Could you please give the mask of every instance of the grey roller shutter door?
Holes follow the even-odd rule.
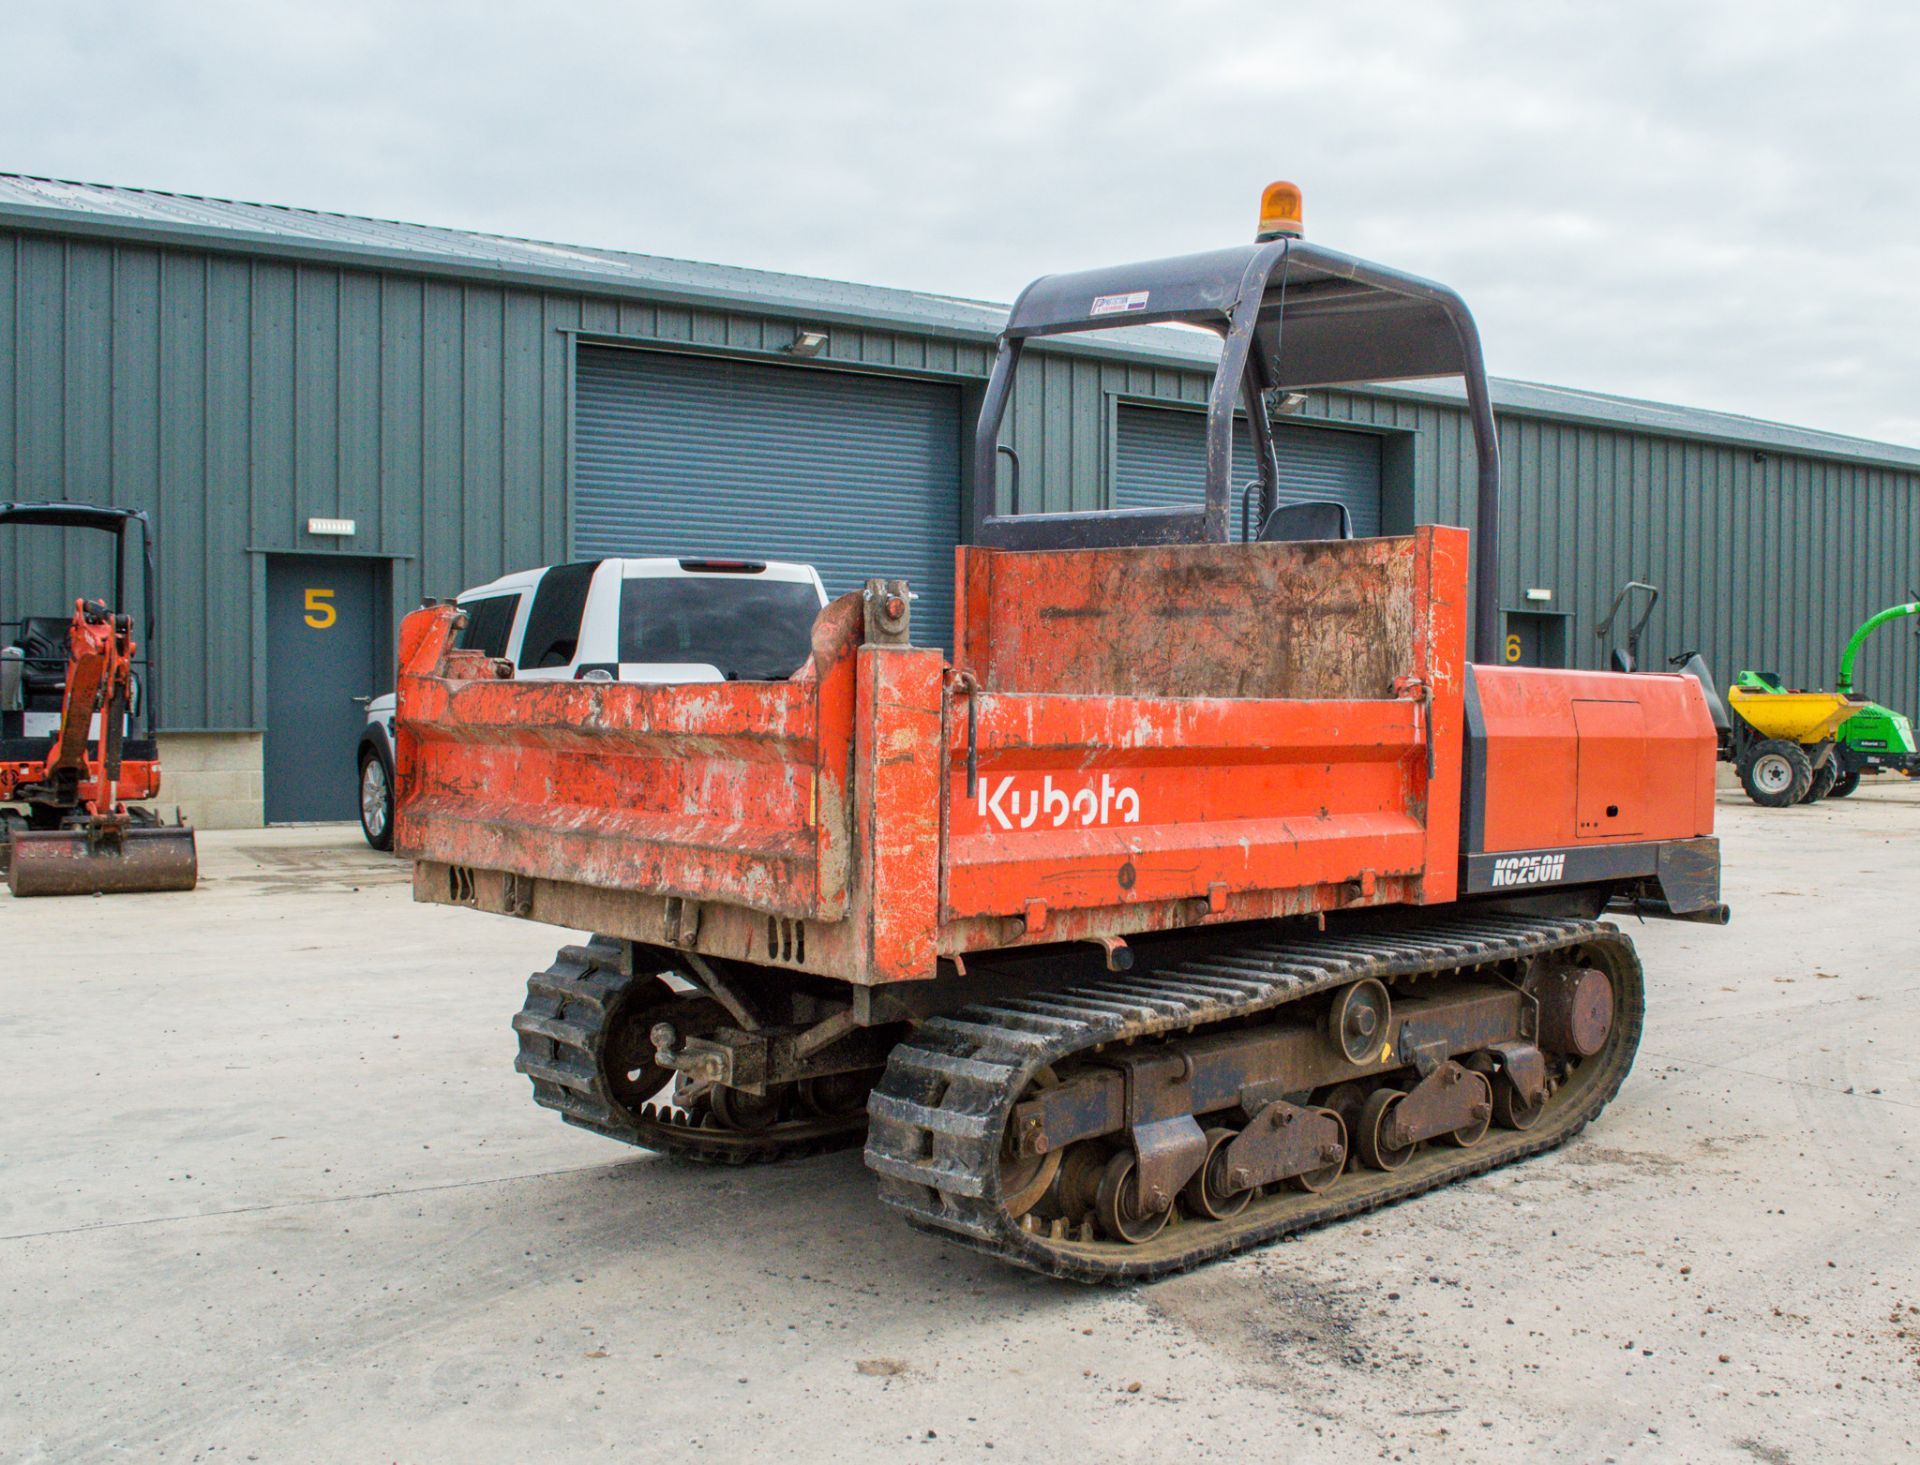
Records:
[[[855,589],[869,576],[906,577],[915,592],[912,638],[915,644],[948,647],[952,632],[953,551],[960,531],[959,401],[957,388],[883,376],[584,346],[579,349],[575,404],[575,554],[581,558],[652,555],[738,557],[800,561],[816,566],[831,596]]]
[[[1205,491],[1205,418],[1203,413],[1122,403],[1118,408],[1116,430],[1115,507],[1171,507],[1199,502]],[[1374,434],[1281,423],[1275,427],[1282,503],[1329,498],[1347,504],[1356,536],[1371,537],[1381,533],[1381,440]],[[1234,537],[1240,536],[1242,489],[1257,478],[1248,430],[1243,420],[1235,426],[1234,495],[1230,517]]]

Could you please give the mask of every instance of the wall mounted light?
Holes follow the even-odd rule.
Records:
[[[817,356],[827,345],[828,337],[824,332],[809,330],[798,330],[790,346],[785,348],[788,354],[798,357],[809,358]]]
[[[1273,414],[1297,414],[1308,405],[1307,393],[1274,389],[1267,393],[1267,403],[1269,412]]]

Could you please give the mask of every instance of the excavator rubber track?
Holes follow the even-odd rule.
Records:
[[[871,1097],[866,1162],[881,1178],[882,1199],[915,1226],[1042,1273],[1083,1281],[1118,1283],[1150,1279],[1382,1206],[1553,1148],[1571,1138],[1613,1097],[1631,1066],[1645,1016],[1641,968],[1630,941],[1610,925],[1578,919],[1456,914],[1446,918],[1301,939],[1256,941],[1139,976],[1126,975],[972,1007],[924,1022],[894,1053]],[[1345,1172],[1321,1193],[1276,1189],[1259,1193],[1240,1215],[1226,1221],[1178,1215],[1144,1245],[1101,1239],[1091,1227],[1013,1219],[1002,1202],[1002,1144],[1015,1105],[1042,1072],[1091,1051],[1288,1017],[1291,1007],[1363,978],[1394,981],[1460,974],[1508,979],[1530,959],[1561,952],[1603,966],[1613,985],[1614,1019],[1603,1047],[1577,1064],[1528,1129],[1494,1128],[1472,1148],[1421,1147],[1401,1169],[1372,1171],[1349,1159]]]
[[[734,1165],[770,1162],[850,1147],[860,1142],[867,1123],[865,1112],[827,1118],[800,1115],[751,1132],[717,1128],[709,1116],[652,1099],[632,1108],[617,1097],[611,1042],[619,1028],[622,1004],[654,977],[623,972],[627,956],[622,942],[597,937],[587,944],[563,947],[550,967],[529,977],[527,1002],[513,1020],[520,1050],[514,1068],[531,1079],[536,1103],[558,1112],[565,1122],[631,1145],[698,1162]]]

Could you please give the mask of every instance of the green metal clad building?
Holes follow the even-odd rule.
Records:
[[[945,641],[951,617],[951,552],[971,509],[965,439],[1004,309],[993,304],[428,227],[146,191],[0,175],[0,500],[69,498],[151,509],[160,538],[162,718],[169,794],[208,825],[352,815],[353,700],[390,686],[393,628],[409,606],[520,567],[605,554],[728,553],[813,561],[836,592],[871,574],[906,575],[919,589],[916,640]],[[1642,659],[1699,647],[1722,678],[1748,665],[1823,684],[1852,626],[1920,581],[1920,451],[1742,418],[1496,380],[1506,491],[1501,596],[1510,613],[1500,655],[1597,667],[1606,655],[1593,630],[1620,583],[1637,577],[1663,587]],[[1098,338],[1035,343],[1006,432],[1020,459],[1022,510],[1160,503],[1199,493],[1208,343],[1189,332],[1134,328]],[[1305,496],[1343,498],[1362,534],[1472,518],[1471,446],[1457,392],[1402,386],[1311,395],[1280,431],[1284,483]],[[0,619],[51,612],[99,576],[87,549],[47,529],[0,544]],[[1888,633],[1868,646],[1861,686],[1911,712],[1920,681],[1914,637]],[[290,690],[320,682],[341,707],[320,718]],[[327,629],[325,666],[301,626]]]

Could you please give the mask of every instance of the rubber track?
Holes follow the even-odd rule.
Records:
[[[739,1165],[769,1162],[849,1147],[859,1142],[866,1122],[860,1113],[842,1119],[790,1121],[753,1134],[696,1125],[683,1111],[649,1105],[638,1115],[631,1114],[610,1097],[601,1061],[609,1033],[607,1018],[634,983],[653,980],[622,975],[623,948],[619,942],[595,938],[584,946],[564,946],[550,967],[529,977],[526,1003],[512,1021],[520,1043],[514,1068],[531,1079],[536,1103],[558,1112],[565,1122],[625,1143],[699,1162]]]
[[[1459,915],[1392,929],[1252,944],[1136,977],[1117,976],[1063,990],[975,1006],[924,1023],[894,1053],[870,1100],[866,1164],[881,1177],[881,1196],[913,1225],[1043,1273],[1084,1281],[1119,1282],[1149,1279],[1393,1202],[1552,1148],[1572,1137],[1612,1098],[1630,1067],[1645,1016],[1639,965],[1629,941],[1609,925],[1574,919]],[[1240,1217],[1224,1222],[1177,1219],[1145,1246],[1057,1238],[1021,1229],[1000,1207],[999,1146],[1013,1107],[1039,1069],[1101,1044],[1173,1034],[1283,1007],[1363,977],[1390,978],[1471,969],[1577,946],[1601,952],[1615,983],[1616,1015],[1610,1043],[1553,1099],[1538,1125],[1524,1132],[1496,1129],[1474,1149],[1426,1145],[1403,1168],[1389,1172],[1354,1169],[1319,1196],[1290,1192],[1257,1199]]]

